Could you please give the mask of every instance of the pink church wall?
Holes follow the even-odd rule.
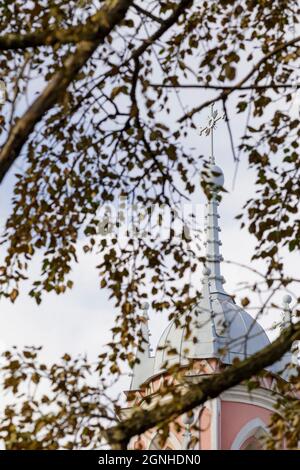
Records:
[[[268,424],[271,413],[270,411],[256,405],[225,401],[221,401],[221,449],[226,450],[230,449],[239,431],[250,421],[256,418],[261,419],[267,426]]]
[[[199,434],[200,444],[200,449],[206,450],[210,450],[211,448],[211,412],[206,408],[201,412],[200,424],[199,428],[200,428]]]

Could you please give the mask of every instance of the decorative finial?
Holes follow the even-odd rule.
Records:
[[[182,419],[184,424],[187,425],[191,426],[193,423],[195,418],[193,412],[189,413],[186,413],[183,417]]]
[[[215,128],[216,130],[216,125],[219,120],[224,119],[225,115],[224,113],[220,114],[219,115],[218,111],[214,110],[214,103],[212,103],[210,107],[211,111],[210,115],[208,117],[208,122],[206,126],[200,129],[200,135],[206,135],[206,136],[210,135],[211,137],[211,153],[210,160],[211,164],[215,164],[214,151],[213,143],[214,145],[213,136],[213,132]]]
[[[144,316],[147,317],[148,317],[148,313],[147,313],[150,307],[150,304],[147,302],[146,302],[141,305],[143,306],[141,306],[144,313]]]
[[[147,301],[141,304],[142,314],[140,318],[141,323],[140,325],[141,329],[141,333],[138,334],[137,343],[136,357],[137,361],[134,365],[130,390],[135,390],[139,389],[142,383],[150,376],[149,372],[150,372],[149,368],[152,364],[151,359],[151,355],[152,349],[150,346],[150,338],[151,334],[149,328],[148,319],[149,321],[148,310],[150,309],[150,305]]]
[[[285,294],[287,295],[284,295],[283,300],[283,305],[288,308],[289,308],[289,304],[292,302],[292,298],[289,294]]]
[[[185,431],[183,435],[182,449],[184,450],[188,450],[190,447],[192,437],[191,428],[192,425],[194,421],[194,414],[192,413],[190,414],[185,414],[182,419],[183,422],[185,426]]]
[[[291,321],[292,312],[290,306],[290,305],[292,301],[292,297],[288,294],[284,295],[282,300],[283,302],[283,314],[282,318],[281,329],[283,329],[290,325]]]
[[[207,267],[205,266],[203,269],[202,274],[205,276],[209,276],[211,274],[211,270]]]

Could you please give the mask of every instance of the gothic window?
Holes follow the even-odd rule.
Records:
[[[267,429],[265,423],[261,419],[257,418],[250,421],[240,430],[235,439],[231,447],[232,450],[263,450],[263,442],[264,438],[267,434]]]
[[[252,436],[245,441],[241,447],[241,450],[263,450],[262,446],[261,441],[254,436]]]
[[[150,450],[179,450],[182,448],[180,443],[174,434],[170,434],[169,437],[163,446],[164,447],[161,447],[160,442],[160,437],[157,433],[153,438],[150,444],[149,449]]]

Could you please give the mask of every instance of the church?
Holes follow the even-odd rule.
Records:
[[[217,374],[220,369],[232,364],[235,358],[244,359],[270,344],[269,338],[260,324],[242,308],[236,304],[233,298],[223,287],[225,280],[221,273],[222,256],[220,234],[221,230],[218,211],[219,201],[218,192],[224,183],[223,171],[215,162],[212,145],[209,168],[210,182],[212,186],[211,197],[207,198],[205,222],[206,253],[202,279],[202,294],[198,304],[190,313],[191,319],[190,325],[191,335],[187,335],[184,320],[181,327],[173,319],[162,333],[154,355],[151,355],[148,321],[148,304],[144,305],[144,322],[142,326],[143,350],[136,353],[138,361],[133,370],[130,390],[126,391],[127,406],[123,411],[125,417],[136,406],[147,408],[147,398],[151,397],[151,404],[159,399],[159,389],[168,375],[167,369],[176,364],[182,369],[186,385],[199,382],[204,375]],[[189,449],[198,450],[257,450],[262,448],[262,439],[268,432],[268,423],[278,397],[277,380],[288,380],[287,365],[292,363],[292,355],[288,352],[279,362],[268,368],[268,374],[259,380],[259,386],[250,392],[247,385],[241,384],[223,393],[218,397],[193,410],[193,415],[184,415],[178,418],[179,426],[171,426],[168,438],[162,448],[157,430],[150,430],[141,436],[135,437],[130,443],[130,449],[175,450]],[[289,295],[285,295],[283,300],[284,322],[288,322],[291,314],[289,305],[292,299]],[[219,116],[213,110],[205,134],[212,134]],[[171,349],[178,352],[169,358],[167,351]]]

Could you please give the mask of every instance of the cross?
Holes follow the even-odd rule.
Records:
[[[211,137],[211,155],[210,159],[212,164],[215,164],[215,161],[213,149],[213,132],[215,128],[216,130],[216,125],[219,120],[224,119],[224,113],[219,115],[218,111],[214,111],[214,103],[212,103],[210,107],[211,111],[210,117],[209,115],[208,118],[208,122],[206,126],[200,129],[200,135],[201,135],[205,134],[206,136],[210,135]]]

